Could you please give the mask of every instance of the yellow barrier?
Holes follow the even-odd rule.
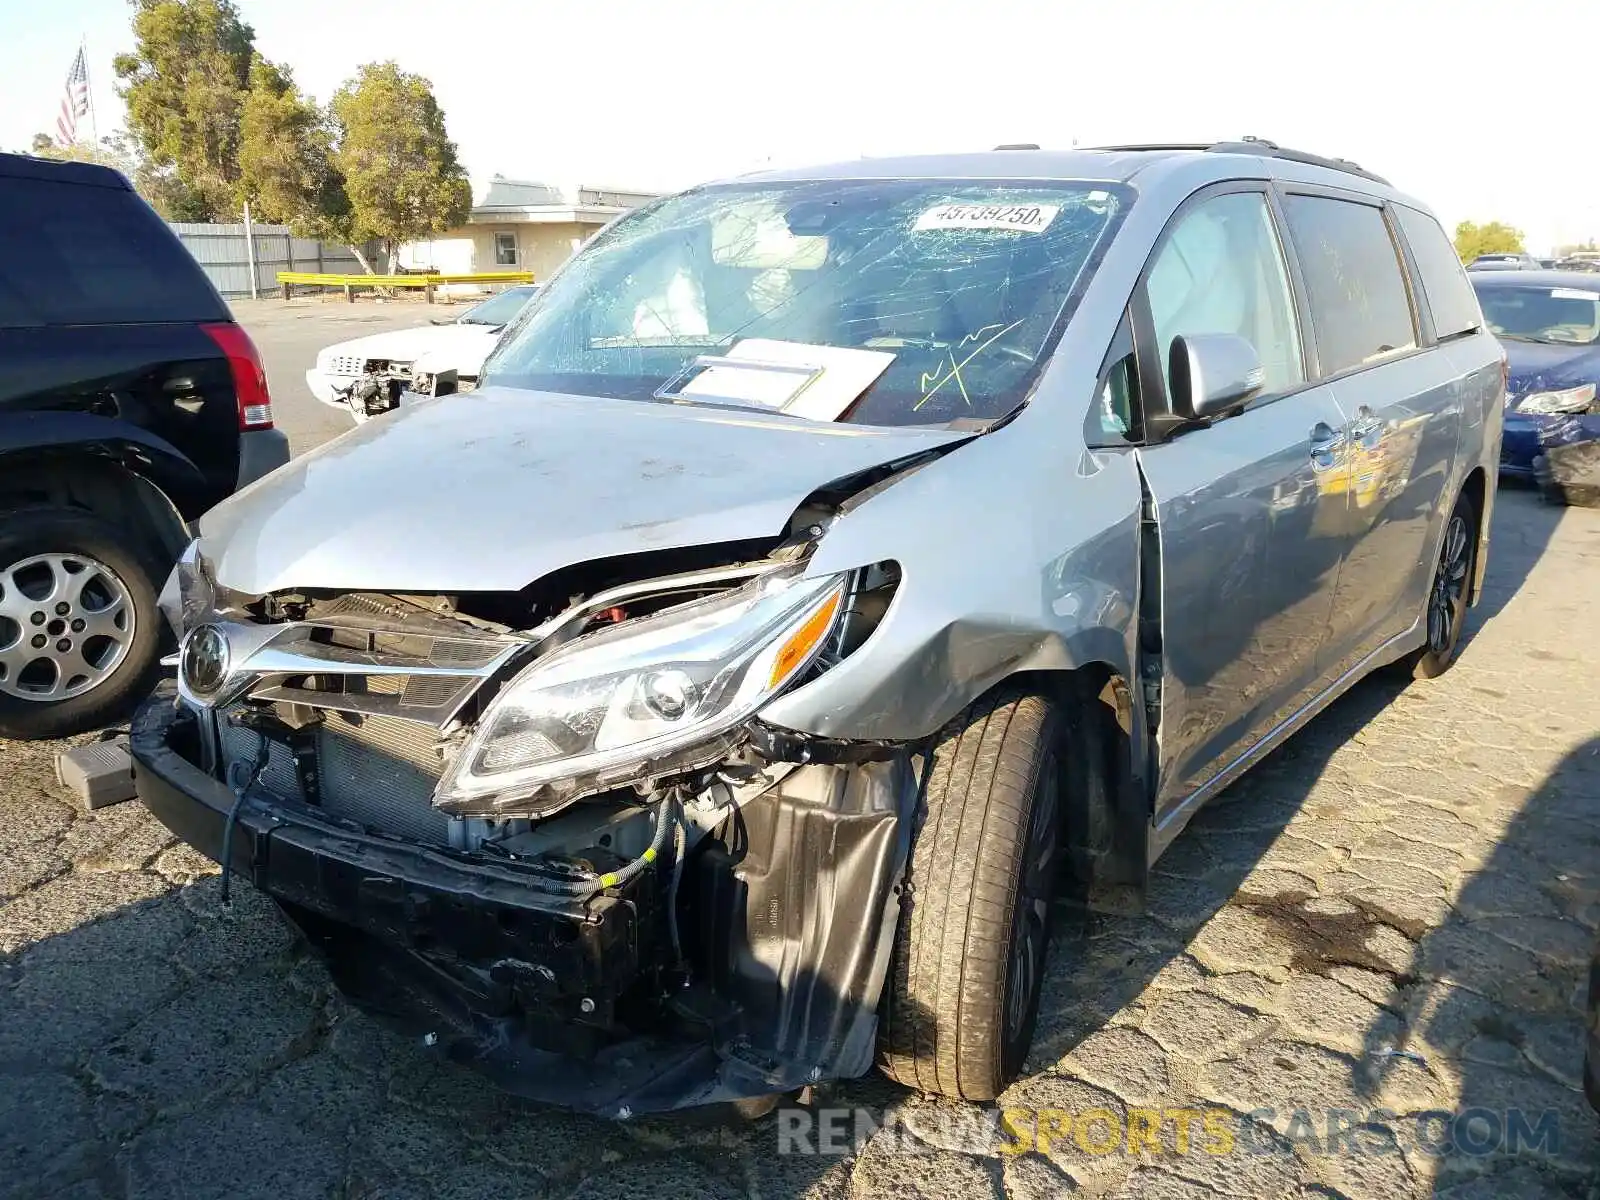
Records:
[[[277,279],[284,299],[289,300],[293,286],[341,287],[347,299],[353,303],[356,288],[423,288],[428,302],[432,303],[435,287],[447,284],[517,284],[534,282],[534,273],[527,271],[509,271],[462,274],[424,274],[402,275],[338,274],[294,272],[278,272]]]

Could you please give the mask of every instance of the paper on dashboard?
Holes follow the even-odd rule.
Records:
[[[735,344],[727,353],[684,385],[677,395],[750,404],[813,420],[834,421],[881,376],[896,356],[892,353],[767,339],[745,339]]]

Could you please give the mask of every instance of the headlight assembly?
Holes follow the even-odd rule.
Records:
[[[711,765],[729,751],[737,729],[764,704],[800,676],[822,649],[840,616],[846,584],[844,575],[809,579],[769,574],[737,589],[585,636],[533,663],[505,686],[447,769],[436,791],[435,804],[449,812],[545,814],[578,798],[640,779]]]
[[[1586,412],[1593,402],[1596,394],[1596,386],[1592,383],[1561,390],[1530,393],[1519,402],[1515,411],[1521,414],[1544,415]]]

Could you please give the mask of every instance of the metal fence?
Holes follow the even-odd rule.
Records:
[[[362,273],[360,262],[348,248],[294,237],[286,226],[253,223],[254,264],[257,293],[266,297],[278,294],[277,274],[282,271]],[[244,224],[171,223],[171,227],[225,299],[251,297],[251,257]]]

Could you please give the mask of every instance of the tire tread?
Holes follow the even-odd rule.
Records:
[[[880,1063],[886,1074],[903,1085],[968,1100],[989,1100],[1004,1086],[1004,1006],[1015,893],[1023,865],[1033,797],[1054,730],[1054,707],[1044,696],[1007,687],[976,703],[941,732],[935,743],[919,814],[883,1011]]]

